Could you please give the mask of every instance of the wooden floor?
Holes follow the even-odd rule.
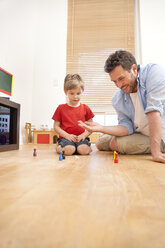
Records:
[[[129,156],[119,155],[119,164],[113,164],[113,154],[109,152],[100,152],[93,148],[93,152],[88,156],[76,156],[66,157],[64,161],[59,161],[59,157],[55,152],[55,145],[50,146],[42,145],[37,147],[37,157],[33,157],[33,145],[27,145],[22,147],[17,151],[4,152],[0,153],[0,248],[165,248],[165,165],[160,163],[151,162],[151,156]]]

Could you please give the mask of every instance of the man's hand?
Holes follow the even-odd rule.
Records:
[[[148,122],[150,135],[150,139],[151,151],[153,159],[156,162],[160,162],[165,163],[165,154],[163,154],[160,150],[162,134],[162,122],[160,112],[156,111],[152,111],[152,112],[147,113],[148,118]]]
[[[164,154],[160,152],[156,155],[155,156],[151,156],[153,157],[153,161],[158,162],[165,163],[165,154]]]
[[[102,125],[99,124],[94,122],[90,122],[86,121],[87,122],[78,121],[78,125],[90,132],[101,132],[102,128]]]

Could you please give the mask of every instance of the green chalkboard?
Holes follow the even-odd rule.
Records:
[[[6,94],[11,95],[12,95],[12,87],[13,75],[8,72],[5,70],[4,69],[0,68],[0,91]]]

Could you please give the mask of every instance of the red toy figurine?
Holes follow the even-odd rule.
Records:
[[[118,163],[118,154],[119,153],[115,152],[114,163]]]

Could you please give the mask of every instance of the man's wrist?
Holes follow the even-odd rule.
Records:
[[[104,126],[103,125],[99,125],[99,127],[97,131],[103,133],[104,133]]]
[[[161,153],[160,149],[156,150],[154,149],[153,151],[151,148],[152,157],[155,158],[159,157],[160,153]]]

